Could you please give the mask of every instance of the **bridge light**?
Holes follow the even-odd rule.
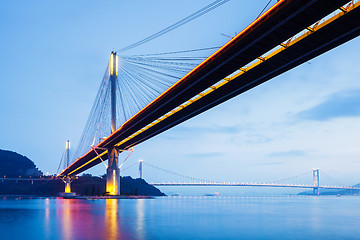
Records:
[[[70,141],[68,141],[70,140],[66,141],[66,149],[70,149]]]
[[[71,189],[69,185],[66,185],[65,189],[65,193],[71,193]]]
[[[110,56],[109,71],[110,75],[114,75],[114,73],[117,77],[118,75],[118,57],[115,52],[112,52]]]
[[[111,191],[109,191],[111,195],[115,195],[116,193],[116,189],[117,185],[115,184],[117,184],[116,179],[116,170],[113,170],[113,178],[111,183],[107,183],[109,184],[109,190]]]
[[[109,72],[111,76],[113,72],[113,51],[110,56],[109,71]]]

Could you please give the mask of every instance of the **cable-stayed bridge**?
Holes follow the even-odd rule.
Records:
[[[110,60],[77,151],[74,162],[58,174],[66,179],[80,173],[100,163],[104,163],[107,168],[107,187],[109,194],[119,194],[119,153],[130,150],[135,146],[205,111],[281,74],[360,35],[360,12],[359,1],[339,0],[280,0],[242,31],[204,60],[200,57],[164,57],[169,53],[154,54],[150,56],[120,56],[115,52],[111,53]],[[104,161],[108,159],[108,166]]]

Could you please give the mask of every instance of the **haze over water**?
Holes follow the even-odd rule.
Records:
[[[152,199],[90,200],[47,198],[36,198],[30,199],[1,197],[0,202],[0,239],[7,239],[360,239],[360,197],[300,196],[277,196],[275,197],[168,197]]]

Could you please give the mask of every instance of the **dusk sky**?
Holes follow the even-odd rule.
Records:
[[[165,169],[200,178],[223,181],[270,181],[294,176],[318,167],[331,176],[349,185],[360,183],[360,155],[360,70],[358,56],[360,49],[360,39],[357,38],[269,81],[135,147],[135,151],[124,166],[129,166],[140,159]],[[0,98],[0,149],[12,150],[28,157],[44,172],[55,173],[65,147],[65,142],[69,139],[73,148],[77,145],[105,71],[111,51],[120,49],[157,32],[209,4],[213,0],[153,1],[80,1],[1,1],[0,6],[0,53],[0,77],[1,81]],[[201,17],[163,36],[125,53],[136,54],[184,50],[220,46],[230,39],[224,35],[234,36],[252,22],[266,5],[268,0],[247,1],[243,0],[232,0]],[[144,166],[144,178],[150,181],[160,180],[159,172]],[[96,175],[106,173],[102,164],[86,172]],[[136,177],[136,168],[121,174]]]

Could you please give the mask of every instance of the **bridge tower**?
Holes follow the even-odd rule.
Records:
[[[64,169],[68,167],[70,164],[70,142],[68,139],[66,142],[65,154]]]
[[[313,194],[315,195],[319,195],[319,169],[313,169]]]
[[[70,164],[70,142],[68,139],[66,142],[65,155],[65,160],[64,158],[65,167],[63,168],[67,168]],[[71,180],[69,176],[66,176],[65,181],[65,193],[71,193]]]
[[[115,146],[108,148],[108,165],[107,172],[106,191],[111,195],[120,195],[120,170],[118,164],[118,157],[119,153]],[[111,92],[111,133],[116,132],[116,88],[118,73],[118,57],[116,52],[111,52],[110,58],[109,69],[110,76]]]
[[[60,193],[64,196],[75,196],[75,193],[73,192],[71,192],[71,184],[72,180],[70,176],[66,176],[63,180],[65,184],[65,189],[64,193]],[[70,142],[68,139],[66,142],[65,154],[64,162],[64,168],[67,168],[70,164]]]
[[[142,166],[143,160],[139,160],[139,179],[142,179]]]

